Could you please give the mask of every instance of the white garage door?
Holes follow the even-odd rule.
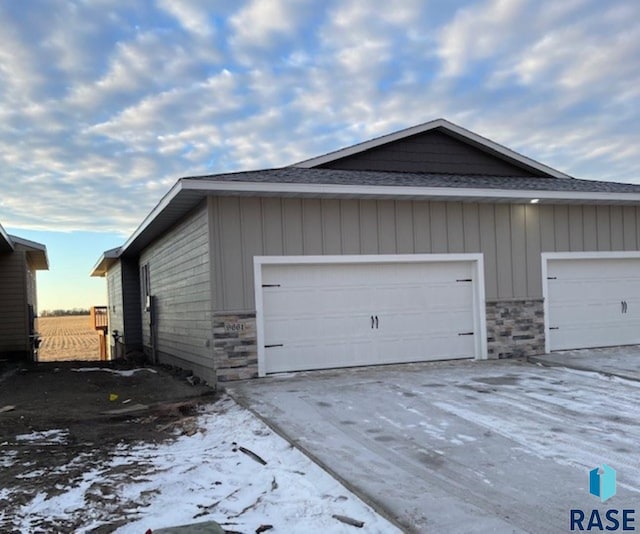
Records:
[[[580,258],[578,259],[549,259],[547,264],[548,338],[549,350],[560,350],[635,344],[640,343],[640,258]]]
[[[477,314],[476,277],[475,262],[455,262],[286,264],[262,265],[261,273],[263,348],[263,373],[379,364],[477,357],[479,321]]]

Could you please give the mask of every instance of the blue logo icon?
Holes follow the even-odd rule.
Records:
[[[601,502],[605,502],[616,494],[616,471],[606,464],[602,464],[601,468],[592,469],[589,474],[589,490],[592,495],[600,497]]]

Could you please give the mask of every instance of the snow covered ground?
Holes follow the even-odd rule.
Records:
[[[395,533],[397,529],[287,442],[278,436],[248,411],[240,407],[228,396],[209,406],[189,422],[188,428],[176,429],[183,434],[174,440],[158,444],[144,443],[115,449],[110,459],[97,463],[88,463],[83,475],[71,481],[64,478],[72,465],[56,466],[57,483],[54,487],[43,489],[12,510],[0,506],[0,531],[41,532],[68,529],[71,524],[75,532],[88,532],[98,527],[109,525],[121,533],[141,533],[149,529],[215,520],[228,530],[252,533],[262,525],[273,525],[271,532],[324,532],[331,533],[354,532],[360,529],[336,520],[333,515],[340,515],[364,522],[364,532]],[[40,445],[65,442],[65,429],[28,434],[17,437],[16,443]],[[2,443],[2,467],[9,467],[15,459],[9,443]],[[0,489],[0,502],[11,502],[12,486],[11,482]],[[53,474],[26,467],[20,476],[27,478]],[[73,461],[75,468],[86,460],[81,453]],[[265,461],[265,466],[242,449],[253,453]]]

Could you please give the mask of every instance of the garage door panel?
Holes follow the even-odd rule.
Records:
[[[402,309],[407,306],[432,307],[440,305],[443,309],[448,307],[452,303],[456,303],[468,309],[473,305],[473,294],[470,288],[471,284],[451,282],[447,284],[402,285],[382,287],[378,286],[374,290],[374,296],[375,302],[380,302],[387,306],[391,306],[395,309]]]
[[[373,344],[371,340],[355,339],[350,342],[349,347],[340,341],[329,341],[319,346],[315,343],[293,345],[286,348],[277,347],[265,349],[269,373],[335,368],[349,366],[367,365],[373,352]]]
[[[322,289],[312,288],[290,288],[285,286],[278,288],[268,288],[264,293],[264,305],[275,313],[293,314],[307,310],[310,302],[313,302],[314,308],[317,312],[328,313],[338,306],[348,305],[353,309],[370,310],[372,297],[370,288],[358,287],[347,287],[342,289],[328,288]]]
[[[402,311],[390,314],[379,315],[379,330],[386,335],[410,335],[415,333],[424,337],[424,332],[428,331],[429,335],[449,333],[449,335],[456,335],[460,332],[474,329],[473,317],[469,317],[468,309],[452,310],[414,311]]]
[[[556,306],[550,311],[549,316],[550,326],[557,326],[561,323],[565,325],[578,325],[582,326],[593,323],[596,326],[602,323],[604,318],[609,317],[613,317],[619,315],[621,310],[621,301],[594,303],[582,303],[578,301],[574,301]],[[614,325],[618,324],[618,319],[609,321],[604,321]],[[603,318],[597,322],[593,321],[595,316],[599,316]]]
[[[549,350],[560,350],[635,344],[640,343],[640,258],[583,258],[581,259],[549,259],[547,265],[548,278],[547,283],[549,342]]]
[[[298,370],[474,357],[477,349],[474,328],[477,323],[473,280],[474,266],[472,261],[458,262],[411,262],[396,264],[391,263],[263,265],[262,285],[263,299],[264,344],[270,347],[264,349],[264,369],[268,373]]]
[[[640,294],[640,280],[594,280],[585,281],[559,280],[549,284],[556,298],[569,301],[574,300],[581,301],[586,298],[596,301],[604,299],[613,300],[622,300],[631,296]]]
[[[444,360],[455,359],[472,358],[475,352],[475,348],[473,336],[460,336],[452,337],[449,335],[439,335],[430,335],[427,341],[422,337],[407,338],[402,340],[382,339],[379,345],[383,348],[383,352],[391,352],[398,348],[400,349],[401,357],[389,363]]]
[[[368,335],[371,328],[371,315],[355,314],[346,316],[342,313],[319,317],[313,313],[291,318],[271,318],[265,321],[265,344],[281,343],[284,339],[293,341],[344,338],[351,336]]]

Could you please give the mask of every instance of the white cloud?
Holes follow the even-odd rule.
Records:
[[[209,21],[209,11],[212,2],[187,0],[158,0],[158,6],[177,19],[177,20],[186,31],[191,32],[201,37],[208,37],[212,35],[214,30]]]
[[[229,17],[228,23],[229,33],[227,41],[235,60],[244,65],[254,66],[258,62],[268,64],[275,59],[279,60],[282,53],[289,54],[299,50],[306,39],[312,38],[315,25],[320,23],[323,16],[323,10],[314,0],[250,0]]]
[[[513,46],[515,40],[521,35],[522,27],[527,24],[528,19],[525,15],[530,5],[530,0],[489,0],[480,4],[476,4],[459,10],[455,15],[451,23],[444,27],[441,32],[439,54],[442,59],[444,74],[448,76],[456,76],[461,74],[472,61],[498,55],[502,51]]]
[[[441,116],[575,176],[640,181],[640,157],[636,149],[639,127],[640,72],[636,66],[640,51],[640,5],[620,0],[605,3],[588,0],[546,3],[494,0],[456,6],[409,0],[393,6],[384,1],[329,0],[325,3],[290,0],[160,2],[128,5],[108,0],[97,2],[59,2],[42,5],[37,14],[13,2],[0,6],[0,173],[3,189],[1,220],[4,225],[76,229],[116,229],[129,233],[179,176],[284,165]]]

